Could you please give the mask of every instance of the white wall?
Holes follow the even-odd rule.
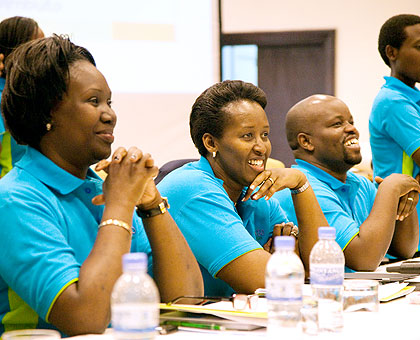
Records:
[[[292,1],[276,0],[222,0],[222,29],[223,33],[257,32],[303,30],[336,29],[336,96],[343,100],[349,107],[353,115],[361,136],[362,149],[365,162],[369,161],[370,155],[368,123],[368,118],[373,100],[384,81],[382,77],[389,74],[389,69],[383,62],[377,50],[377,40],[380,27],[389,17],[399,14],[415,14],[420,15],[420,0],[354,0],[350,1],[334,0],[296,0]]]
[[[69,35],[73,42],[87,48],[94,56],[98,68],[104,75],[113,93],[113,105],[118,117],[118,123],[114,132],[115,138],[113,150],[120,146],[129,147],[134,145],[151,154],[158,165],[177,158],[199,158],[189,134],[189,114],[194,100],[200,93],[219,79],[219,29],[217,0],[70,0],[0,0],[0,20],[16,15],[30,17],[36,20],[47,37],[54,33]]]

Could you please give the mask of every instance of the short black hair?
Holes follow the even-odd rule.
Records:
[[[8,56],[15,48],[24,43],[34,39],[36,33],[39,27],[36,21],[30,18],[18,16],[14,16],[6,19],[0,22],[0,51],[4,56],[4,61]],[[2,77],[5,77],[5,72],[3,72]]]
[[[395,48],[399,49],[405,40],[406,38],[405,27],[420,24],[420,16],[408,14],[400,14],[402,15],[397,15],[390,18],[383,24],[380,30],[378,41],[378,49],[380,54],[386,65],[390,66],[389,60],[386,54],[386,46],[389,45]]]
[[[203,92],[196,100],[192,107],[190,118],[190,134],[195,145],[201,155],[206,156],[208,152],[203,143],[202,138],[205,133],[209,133],[215,137],[221,138],[227,119],[225,109],[228,104],[244,100],[258,103],[264,109],[267,103],[266,95],[262,89],[250,83],[239,80],[225,80],[225,81],[214,84]]]
[[[1,108],[7,128],[18,143],[27,144],[38,149],[41,138],[47,132],[46,125],[51,119],[51,112],[62,99],[68,88],[69,76],[69,69],[75,62],[85,60],[96,66],[95,62],[90,52],[84,48],[74,44],[65,36],[55,35],[47,38],[33,40],[21,45],[11,53],[6,62],[8,73],[1,103]]]

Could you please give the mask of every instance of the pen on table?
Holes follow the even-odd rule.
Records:
[[[163,323],[166,325],[171,325],[181,327],[197,328],[201,329],[214,330],[223,330],[226,328],[225,327],[215,324],[203,324],[184,321],[182,321],[168,320]]]

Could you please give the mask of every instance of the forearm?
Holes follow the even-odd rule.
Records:
[[[218,272],[217,277],[228,283],[237,293],[252,294],[259,288],[265,287],[265,273],[267,264],[271,256],[268,252],[262,249],[256,249],[240,256],[226,265]]]
[[[309,268],[309,258],[313,245],[318,241],[318,228],[321,226],[328,226],[328,223],[321,209],[311,186],[303,192],[296,195],[292,194],[292,197],[297,219],[299,228],[299,249],[302,261],[307,272]]]
[[[418,246],[419,234],[419,227],[417,211],[415,210],[409,216],[402,221],[397,221],[395,225],[395,231],[391,243],[391,245],[388,252],[392,255],[398,257],[407,258],[411,258],[417,250]]]
[[[100,333],[104,331],[110,322],[110,302],[112,289],[116,281],[122,272],[122,255],[130,251],[131,241],[131,235],[128,231],[121,227],[110,224],[99,229],[94,245],[89,255],[80,268],[78,281],[65,289],[54,304],[50,314],[49,321],[68,335],[91,333]],[[131,226],[132,210],[120,207],[106,208],[102,220],[114,218],[126,222]]]
[[[170,214],[168,212],[149,218],[142,219],[143,221],[148,238],[152,248],[153,258],[154,278],[159,288],[161,300],[165,302],[169,301],[177,297],[185,295],[202,296],[204,291],[201,273],[195,257],[175,222],[172,218]]]

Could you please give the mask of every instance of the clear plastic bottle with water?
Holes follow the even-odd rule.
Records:
[[[112,293],[111,302],[112,324],[114,337],[121,340],[142,339],[153,339],[156,334],[156,328],[159,322],[159,305],[160,299],[158,290],[156,285],[152,278],[147,274],[148,260],[146,253],[130,253],[123,255],[123,273],[114,286]]]
[[[265,279],[268,310],[268,321],[267,332],[270,337],[288,336],[297,333],[298,329],[297,327],[301,319],[302,295],[302,286],[304,283],[304,267],[298,255],[294,252],[295,244],[295,238],[290,236],[278,236],[274,238],[275,251],[268,262],[266,269],[266,279]]]
[[[335,240],[336,232],[334,227],[320,227],[318,230],[319,241],[315,244],[310,254],[310,280],[313,297],[318,301],[318,326],[320,332],[340,332],[343,328],[343,288],[345,260],[344,255],[342,250]]]

